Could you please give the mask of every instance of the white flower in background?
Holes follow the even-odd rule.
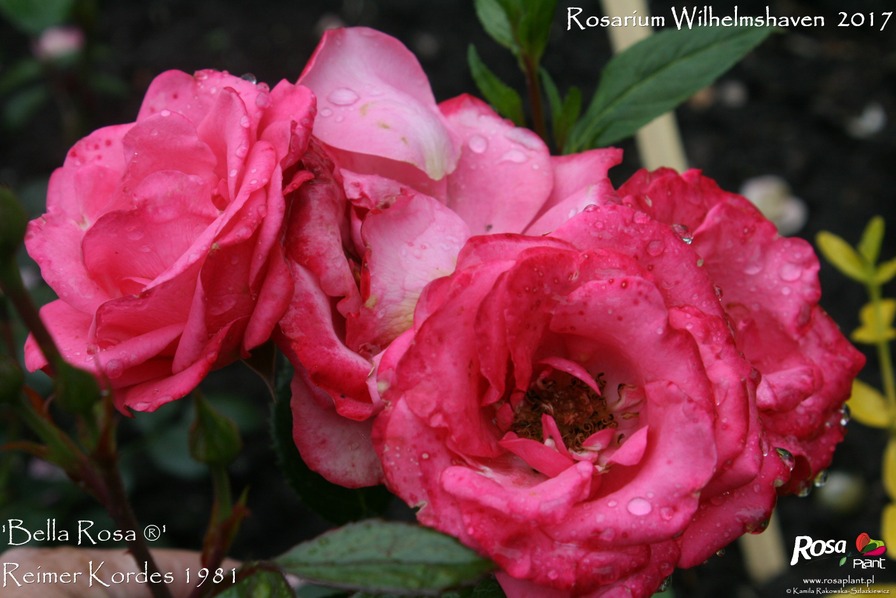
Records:
[[[775,175],[762,175],[745,180],[739,192],[756,205],[768,219],[775,223],[781,235],[791,235],[796,233],[805,225],[808,215],[808,210],[804,201],[799,198],[793,196],[789,184],[783,179]]]

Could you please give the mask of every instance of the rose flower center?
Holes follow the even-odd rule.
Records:
[[[521,437],[541,442],[543,434],[542,415],[547,413],[555,420],[567,449],[571,451],[581,450],[584,441],[594,433],[607,428],[615,428],[619,425],[602,394],[606,384],[600,374],[596,378],[600,394],[579,378],[564,372],[554,371],[548,375],[538,377],[530,386],[515,412],[511,430]]]

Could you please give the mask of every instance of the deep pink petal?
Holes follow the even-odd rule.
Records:
[[[293,422],[293,437],[305,463],[312,469],[334,483],[351,488],[375,485],[382,482],[382,469],[371,444],[370,438],[372,421],[357,422],[343,417],[337,413],[329,396],[311,383],[306,372],[299,367],[291,382]]]

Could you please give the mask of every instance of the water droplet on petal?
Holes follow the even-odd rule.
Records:
[[[171,115],[171,111],[166,109],[165,109],[161,111],[160,114],[163,117],[167,117]]]
[[[116,379],[122,376],[124,370],[124,366],[119,359],[110,359],[105,365],[104,369],[106,376],[110,379]]]
[[[646,250],[648,254],[654,257],[661,255],[664,251],[664,243],[660,240],[656,239],[651,241],[647,245]]]
[[[473,135],[468,141],[468,145],[471,151],[475,153],[480,154],[484,152],[488,148],[488,143],[487,139],[479,135]]]
[[[723,548],[724,549],[720,549],[716,552],[716,556],[721,557],[723,557],[725,554],[725,549]]]
[[[762,268],[760,264],[756,262],[749,263],[744,269],[744,273],[751,276],[757,274],[761,272]]]
[[[652,511],[652,504],[644,498],[636,497],[630,500],[627,505],[627,509],[632,515],[639,516],[644,516],[648,514]]]
[[[253,84],[257,84],[257,80],[255,75],[251,73],[246,73],[242,75],[241,74],[240,78]]]
[[[813,481],[813,483],[816,488],[820,488],[824,486],[827,482],[828,475],[827,470],[821,470],[816,476]]]
[[[319,112],[320,115],[325,118],[331,116],[333,113],[332,109],[328,107],[323,107]]]
[[[777,447],[775,450],[786,466],[792,471],[795,465],[795,461],[794,457],[791,452],[783,448]]]
[[[841,426],[846,426],[849,422],[851,418],[851,413],[849,408],[847,405],[843,405],[841,412],[841,417],[840,422]]]
[[[500,161],[503,162],[510,162],[520,164],[525,163],[528,159],[526,155],[523,151],[516,149],[512,149],[506,152],[505,152]]]
[[[690,234],[687,226],[682,224],[673,224],[672,227],[673,231],[677,234],[682,241],[687,244],[691,244],[693,242],[693,238]]]
[[[332,91],[327,98],[331,104],[339,106],[349,106],[358,101],[359,97],[355,91],[349,88],[341,87]]]
[[[245,128],[249,128],[250,124],[250,120],[248,116],[245,115],[241,117],[240,122],[241,127]]]
[[[801,268],[797,265],[792,263],[785,263],[781,268],[779,272],[779,276],[782,280],[790,282],[798,280],[801,276],[802,272]]]

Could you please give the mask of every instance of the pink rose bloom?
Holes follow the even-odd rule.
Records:
[[[369,441],[371,418],[382,407],[372,373],[381,352],[412,324],[413,310],[420,293],[429,282],[452,273],[459,250],[471,235],[509,232],[548,233],[611,188],[606,171],[620,160],[620,151],[611,149],[555,158],[536,135],[501,118],[484,103],[467,95],[436,104],[426,76],[415,58],[398,40],[368,28],[329,30],[298,81],[317,95],[319,111],[313,127],[317,142],[315,180],[301,187],[289,219],[288,254],[296,283],[294,300],[282,321],[280,344],[298,370],[293,384],[294,438],[308,465],[334,482],[355,487],[381,482],[381,470]]]
[[[76,144],[50,180],[46,214],[30,223],[25,245],[59,298],[40,311],[66,360],[108,381],[120,409],[152,410],[193,390],[209,371],[247,355],[250,350],[269,339],[291,297],[293,286],[281,242],[286,211],[285,193],[311,176],[297,165],[306,147],[314,111],[313,95],[306,89],[283,81],[273,89],[216,71],[200,71],[194,76],[171,70],[153,80],[135,123],[101,128]],[[26,363],[31,370],[44,367],[47,361],[30,339],[26,347]]]
[[[746,200],[723,192],[693,171],[678,177],[664,171],[651,176],[642,172],[623,188],[623,202],[609,194],[547,236],[504,235],[472,237],[461,252],[454,273],[427,286],[418,303],[412,328],[394,341],[379,361],[378,382],[386,407],[377,418],[373,436],[389,488],[415,508],[421,522],[456,537],[500,565],[499,581],[509,596],[650,596],[675,568],[699,564],[743,533],[763,530],[780,488],[828,464],[832,444],[842,433],[838,412],[862,360],[817,307],[816,263],[803,243],[776,237],[773,227]],[[751,294],[744,270],[759,264],[768,283],[782,279],[780,286]],[[813,395],[786,405],[783,398],[805,391],[804,377],[787,375],[799,366],[812,370]],[[761,353],[755,327],[773,325],[769,357]],[[809,463],[809,473],[776,448],[783,448]],[[793,423],[797,411],[815,424]],[[720,275],[725,258],[732,272]]]
[[[779,237],[774,225],[743,197],[721,190],[716,183],[693,170],[680,175],[666,168],[654,172],[640,171],[619,189],[624,201],[660,221],[675,225],[691,242],[692,249],[701,257],[704,269],[719,288],[721,302],[735,333],[736,345],[761,375],[756,398],[762,424],[770,446],[785,450],[794,458],[794,471],[783,492],[807,491],[815,477],[830,464],[834,448],[844,437],[843,406],[851,391],[851,382],[866,361],[818,304],[821,292],[817,276],[819,262],[809,243],[802,239]]]

